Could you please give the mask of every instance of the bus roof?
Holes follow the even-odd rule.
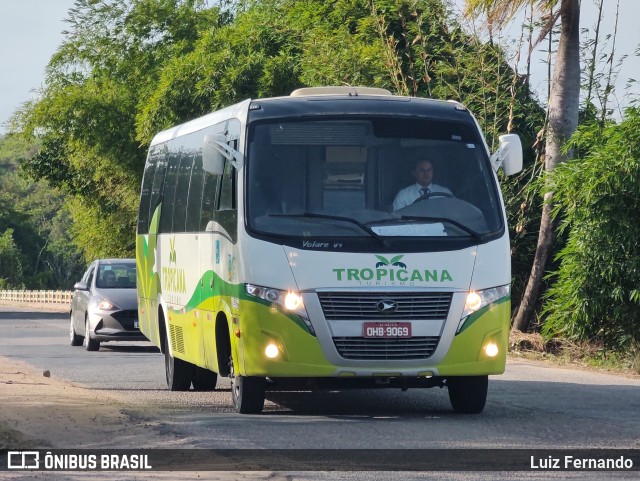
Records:
[[[473,121],[469,111],[460,102],[379,94],[369,95],[365,94],[351,95],[326,93],[325,94],[268,98],[251,100],[250,109],[250,120],[284,117],[312,117],[316,115],[340,116],[345,115],[394,115],[423,117],[425,116],[455,121]]]
[[[392,95],[383,89],[340,87],[297,89],[289,96],[255,99],[249,99],[160,132],[154,136],[151,146],[165,142],[179,136],[188,134],[233,117],[243,117],[249,109],[252,120],[285,117],[312,117],[316,115],[383,115],[428,116],[446,120],[469,121],[472,117],[466,108],[459,102]]]

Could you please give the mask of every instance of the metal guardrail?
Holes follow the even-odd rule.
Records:
[[[70,304],[73,292],[71,291],[49,290],[0,290],[0,301],[4,301],[21,303]]]

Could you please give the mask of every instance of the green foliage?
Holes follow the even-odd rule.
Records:
[[[0,236],[0,289],[4,289],[21,287],[23,278],[22,267],[20,258],[22,257],[20,252],[17,248],[13,237],[14,229],[6,229]]]
[[[555,283],[548,292],[544,313],[546,317],[543,332],[548,336],[559,334],[577,339],[602,341],[608,349],[627,349],[640,343],[640,192],[638,185],[640,178],[640,109],[634,108],[627,110],[622,123],[603,126],[596,124],[582,125],[570,143],[582,155],[557,169],[550,180],[558,203],[556,214],[562,212],[561,230],[567,235],[567,244],[559,255],[560,267],[554,275]]]
[[[23,157],[22,168],[34,179],[45,179],[53,186],[79,199],[95,219],[95,226],[85,216],[79,217],[79,209],[73,209],[75,240],[88,260],[96,256],[111,256],[124,251],[132,255],[140,180],[146,154],[146,143],[140,145],[136,139],[136,115],[156,87],[160,70],[168,60],[191,50],[195,41],[217,22],[223,22],[225,17],[216,9],[207,7],[206,0],[113,0],[109,1],[77,0],[68,17],[70,28],[63,43],[51,60],[47,72],[47,82],[39,100],[25,105],[15,118],[15,128],[28,143],[39,146],[36,154]],[[91,231],[101,222],[109,222],[108,235],[96,243]]]
[[[21,288],[40,289],[69,288],[76,279],[82,264],[77,248],[71,243],[68,232],[72,223],[64,208],[62,196],[43,182],[30,182],[19,175],[17,159],[24,156],[31,148],[14,136],[0,137],[0,232],[3,236],[0,257],[0,284],[5,288]]]

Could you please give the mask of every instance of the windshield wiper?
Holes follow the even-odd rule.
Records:
[[[387,241],[375,232],[368,226],[352,218],[323,214],[311,213],[306,212],[298,214],[268,214],[269,217],[286,217],[314,218],[343,221],[354,224],[366,232],[373,238],[380,242],[385,247],[387,247]]]
[[[459,228],[469,234],[473,237],[478,241],[482,241],[482,235],[472,229],[461,223],[457,221],[447,218],[424,216],[400,216],[398,220],[412,220],[417,221],[440,222],[445,222],[453,225]]]

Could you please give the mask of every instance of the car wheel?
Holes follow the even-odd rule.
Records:
[[[85,317],[85,334],[83,342],[83,347],[88,351],[95,351],[99,350],[100,342],[91,338],[89,328],[89,322],[87,317]]]
[[[70,345],[73,346],[78,346],[82,345],[83,341],[82,336],[80,336],[76,333],[75,328],[73,321],[73,313],[71,313],[70,316]]]
[[[266,378],[235,375],[234,370],[233,359],[230,357],[230,372],[232,396],[232,401],[237,412],[243,414],[257,414],[262,412],[264,406],[266,382]]]
[[[211,371],[202,367],[196,366],[193,373],[193,377],[192,382],[194,390],[199,391],[212,391],[215,389],[217,382],[217,373]]]
[[[165,338],[164,350],[165,358],[165,369],[167,386],[172,391],[188,391],[191,385],[193,374],[193,365],[183,360],[171,356],[168,335]]]
[[[482,412],[486,402],[488,386],[488,376],[456,376],[447,378],[447,382],[449,397],[452,407],[456,412],[470,414],[476,414]]]

